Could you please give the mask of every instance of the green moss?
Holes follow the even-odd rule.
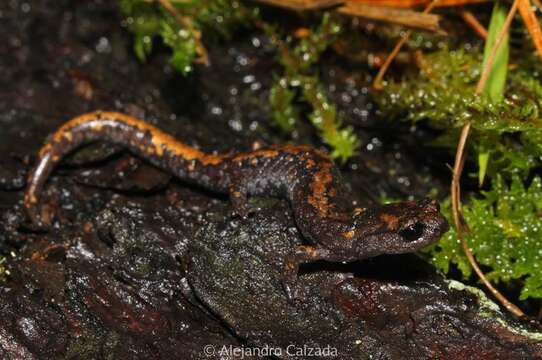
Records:
[[[296,93],[289,85],[289,84],[285,78],[282,78],[274,83],[270,92],[270,101],[272,109],[272,115],[276,125],[284,132],[289,132],[293,131],[300,115],[298,108],[293,104],[296,97]]]
[[[414,122],[424,121],[428,125],[442,132],[432,145],[449,147],[451,154],[455,152],[460,129],[468,121],[472,126],[466,149],[467,159],[479,166],[478,177],[480,184],[488,176],[487,192],[462,186],[463,213],[470,230],[465,237],[477,261],[491,281],[515,286],[522,285],[520,299],[542,299],[542,188],[540,178],[532,176],[540,170],[542,155],[542,86],[532,65],[537,60],[528,52],[521,53],[521,58],[511,55],[517,62],[516,68],[507,68],[506,54],[502,55],[498,76],[489,81],[481,97],[475,95],[475,89],[481,75],[483,60],[480,49],[474,46],[467,51],[462,44],[460,50],[445,48],[416,57],[416,67],[409,68],[402,74],[402,78],[390,81],[382,92],[374,94],[383,116]],[[446,274],[454,264],[466,280],[473,274],[456,233],[451,229],[438,244],[429,249],[434,264]],[[448,198],[443,204],[443,212],[452,223],[450,202]]]
[[[316,66],[322,53],[335,41],[341,32],[341,25],[328,14],[324,12],[319,26],[313,29],[305,36],[296,41],[291,37],[282,38],[277,29],[267,24],[263,27],[278,50],[278,61],[284,66],[284,73],[278,78],[273,86],[270,97],[273,117],[278,127],[286,131],[291,131],[299,119],[301,113],[297,109],[295,101],[302,101],[309,105],[311,109],[308,118],[318,131],[321,138],[331,149],[331,157],[343,162],[352,156],[359,146],[358,138],[354,135],[353,128],[342,126],[342,119],[338,116],[335,104],[330,101],[318,79]]]
[[[542,183],[539,177],[535,177],[529,186],[525,187],[519,177],[513,176],[511,182],[507,183],[501,176],[497,176],[493,182],[491,190],[482,193],[482,197],[472,198],[469,204],[463,206],[463,212],[471,231],[466,236],[467,241],[478,262],[487,268],[486,275],[490,280],[498,282],[509,282],[513,280],[520,280],[524,282],[519,299],[535,298],[542,299],[542,216]],[[433,246],[431,250],[434,264],[442,270],[448,273],[450,263],[456,264],[465,278],[471,276],[471,269],[463,252],[457,234],[451,229],[437,245]],[[449,217],[450,213],[449,205],[445,202],[444,211]]]
[[[475,48],[470,52],[444,49],[428,55],[418,62],[419,70],[407,73],[401,81],[389,83],[384,92],[377,97],[381,110],[387,115],[414,121],[427,121],[431,126],[443,130],[443,135],[434,142],[438,145],[448,146],[455,151],[459,130],[468,120],[472,125],[472,132],[469,138],[468,156],[479,163],[479,180],[487,173],[492,179],[490,190],[477,194],[467,194],[463,212],[471,231],[465,236],[477,261],[487,269],[488,279],[497,282],[521,281],[523,285],[519,299],[542,299],[542,219],[540,215],[542,207],[542,188],[540,179],[536,176],[527,187],[521,179],[541,165],[542,149],[542,87],[539,81],[522,68],[510,72],[502,99],[495,101],[498,96],[479,97],[474,95],[474,89],[480,76],[481,57]],[[472,271],[455,232],[451,229],[431,251],[433,263],[444,272],[449,272],[451,264],[455,264],[464,278],[468,278]],[[449,200],[443,210],[451,221]]]
[[[359,146],[359,142],[351,127],[342,127],[342,121],[337,114],[336,107],[327,97],[321,85],[320,86],[315,78],[305,78],[301,81],[303,92],[303,98],[311,105],[313,110],[309,116],[310,121],[319,131],[324,142],[332,148],[331,157],[344,162],[353,155]]]
[[[134,35],[134,51],[140,60],[144,61],[151,52],[154,39],[161,38],[164,44],[172,50],[171,64],[181,73],[186,74],[192,70],[192,64],[196,61],[205,61],[205,50],[202,40],[202,33],[207,39],[228,38],[235,29],[257,14],[257,9],[249,10],[236,1],[216,0],[200,1],[196,0],[188,1],[170,0],[171,4],[179,16],[175,16],[157,2],[142,0],[120,0],[120,6],[122,13],[126,16],[125,22],[128,28]]]
[[[517,70],[510,73],[504,97],[500,102],[490,102],[487,98],[474,96],[474,89],[479,78],[481,58],[479,53],[445,49],[428,55],[420,62],[420,70],[407,73],[402,81],[389,83],[383,92],[375,97],[383,114],[412,121],[428,120],[434,127],[445,130],[444,135],[435,144],[453,146],[457,143],[458,129],[467,121],[471,122],[473,130],[469,142],[469,154],[474,157],[485,153],[487,157],[487,170],[489,177],[503,172],[507,175],[518,174],[526,174],[535,166],[539,166],[542,153],[542,84],[525,71]]]

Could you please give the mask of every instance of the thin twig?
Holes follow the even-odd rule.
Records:
[[[483,40],[487,39],[488,33],[486,28],[482,25],[471,11],[466,10],[462,10],[461,12],[460,10],[460,15],[465,23],[469,25],[477,34],[480,38],[485,39]]]
[[[319,10],[336,6],[343,4],[345,0],[318,0],[314,1],[298,0],[290,0],[286,1],[282,0],[257,0],[257,1],[271,5],[280,7],[296,11],[300,11]]]
[[[463,170],[465,158],[465,148],[472,124],[468,122],[463,125],[456,152],[451,185],[451,198],[453,219],[457,235],[461,242],[463,250],[471,266],[479,278],[495,298],[510,312],[519,317],[524,316],[522,310],[505,298],[491,283],[479,267],[466,240],[464,233],[469,231],[468,225],[462,215],[461,207],[460,184],[461,175]],[[486,69],[491,69],[496,51],[505,36],[507,32],[518,5],[518,0],[515,0],[508,14],[505,22],[496,40],[482,74],[475,93],[478,97],[480,95],[487,79],[489,71]]]
[[[470,131],[471,123],[467,122],[463,126],[457,147],[452,175],[451,192],[451,196],[453,215],[454,223],[457,233],[460,238],[463,238],[463,231],[466,227],[461,211],[460,190],[460,179],[464,164],[464,151],[468,136]],[[467,252],[471,253],[469,248]]]
[[[347,2],[336,10],[338,13],[350,16],[360,17],[372,20],[383,21],[389,23],[393,23],[411,28],[418,28],[440,34],[446,34],[446,32],[439,26],[440,16],[433,14],[422,13],[422,12],[399,8],[376,5],[365,4],[354,2]]]
[[[520,0],[518,7],[519,12],[522,17],[526,27],[527,27],[528,31],[531,36],[536,49],[539,56],[542,56],[542,30],[539,22],[532,8],[529,0]]]
[[[497,51],[506,35],[518,7],[519,0],[514,0],[514,1],[501,30],[498,35],[489,55],[485,66],[483,70],[479,81],[476,88],[475,94],[479,96],[482,92],[489,76],[491,72]]]
[[[375,90],[379,90],[383,89],[382,81],[385,74],[387,70],[401,49],[403,45],[407,42],[411,35],[411,30],[408,30],[396,44],[393,50],[388,56],[379,71],[373,83],[373,87]],[[423,12],[425,14],[429,13],[437,4],[440,0],[434,0],[429,4],[427,5]]]
[[[378,4],[378,6],[383,6],[401,8],[412,8],[428,4],[430,0],[347,0],[350,2],[361,3]],[[483,2],[487,2],[489,0],[440,0],[436,7],[450,7],[466,5],[474,4]],[[307,1],[312,1],[310,0],[304,0]]]
[[[479,267],[471,251],[463,233],[469,231],[466,223],[462,216],[461,210],[460,193],[460,179],[464,164],[464,157],[465,147],[471,126],[469,121],[463,126],[456,153],[451,186],[451,194],[453,218],[457,235],[461,242],[465,254],[472,268],[486,287],[501,304],[510,312],[519,317],[524,316],[522,310],[508,300],[493,286]]]
[[[382,81],[384,76],[392,62],[395,58],[401,49],[403,45],[407,42],[411,35],[411,31],[409,29],[401,38],[396,44],[394,48],[385,60],[378,73],[373,83],[373,88],[376,90],[382,90],[383,88]]]
[[[184,26],[190,30],[194,34],[194,38],[196,45],[196,51],[198,58],[194,61],[205,65],[209,65],[209,60],[208,53],[206,49],[201,40],[201,33],[199,30],[195,29],[192,20],[188,17],[181,15],[173,5],[170,0],[156,0],[160,5],[164,7],[175,19],[178,23]]]

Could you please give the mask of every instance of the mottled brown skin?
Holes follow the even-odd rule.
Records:
[[[282,197],[290,202],[297,226],[310,244],[295,249],[284,262],[284,287],[289,299],[299,296],[296,285],[297,275],[300,264],[316,260],[339,261],[354,261],[379,255],[412,252],[437,241],[448,228],[447,220],[440,214],[437,202],[428,199],[398,203],[370,209],[350,208],[346,199],[347,193],[342,189],[339,174],[332,161],[323,153],[307,146],[285,145],[236,154],[208,154],[186,145],[155,127],[143,121],[121,113],[97,111],[79,116],[69,121],[57,130],[40,151],[36,166],[30,174],[24,200],[26,210],[32,222],[39,227],[44,227],[39,215],[39,194],[51,172],[64,156],[82,144],[98,141],[106,141],[124,146],[132,152],[185,181],[196,184],[213,191],[229,194],[235,213],[243,217],[250,213],[246,198],[253,195]]]

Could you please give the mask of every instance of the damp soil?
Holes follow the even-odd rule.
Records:
[[[322,146],[311,127],[303,126],[293,134],[281,134],[271,124],[268,97],[276,66],[273,48],[261,33],[240,33],[231,41],[210,47],[210,67],[198,67],[187,78],[175,73],[168,63],[167,50],[159,48],[144,65],[137,61],[132,51],[130,35],[121,27],[121,18],[113,1],[3,1],[0,5],[0,239],[3,274],[0,285],[0,359],[236,359],[276,358],[293,359],[332,358],[341,359],[475,359],[542,358],[541,334],[532,323],[515,321],[472,291],[446,280],[416,255],[382,257],[348,265],[317,263],[302,269],[301,281],[307,293],[302,303],[288,302],[280,285],[280,269],[285,254],[304,241],[295,226],[288,204],[278,199],[252,199],[258,211],[246,220],[233,218],[227,198],[191,187],[116,147],[105,144],[92,144],[68,156],[49,181],[42,200],[55,222],[51,231],[40,233],[27,230],[21,204],[26,176],[46,135],[73,116],[96,109],[120,111],[143,118],[189,144],[207,151],[243,151],[259,145],[292,142]],[[421,197],[432,189],[443,190],[447,182],[446,155],[421,146],[428,130],[379,119],[368,95],[368,70],[331,55],[325,57],[321,75],[328,92],[349,125],[354,127],[363,144],[361,151],[340,170],[358,205],[371,206],[383,197],[394,198]]]

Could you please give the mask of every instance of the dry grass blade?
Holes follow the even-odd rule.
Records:
[[[463,231],[467,229],[461,212],[460,189],[460,180],[464,165],[464,151],[470,130],[471,124],[467,122],[462,129],[457,148],[455,157],[455,161],[452,174],[451,193],[451,197],[454,223],[456,231],[462,242],[464,242],[463,235]],[[467,246],[467,252],[472,255]]]
[[[469,25],[478,35],[479,37],[483,39],[487,39],[488,33],[484,26],[480,23],[473,13],[467,10],[460,11],[460,15],[465,23]]]
[[[373,5],[348,2],[336,10],[340,13],[351,16],[356,16],[366,18],[373,20],[389,22],[410,27],[423,29],[429,31],[445,34],[439,25],[440,16],[432,14],[428,14],[411,10],[374,5]]]
[[[411,36],[411,31],[407,31],[396,44],[394,48],[390,53],[385,60],[378,73],[373,83],[373,88],[376,90],[382,90],[383,88],[382,81],[384,76],[392,62],[395,58],[401,49]]]
[[[431,0],[348,0],[345,2],[352,3],[362,3],[371,4],[375,5],[376,3],[380,6],[386,6],[400,8],[411,8],[425,5],[429,4]],[[490,1],[488,0],[440,0],[436,6],[439,7],[451,7],[472,4]]]
[[[274,6],[276,6],[296,11],[314,10],[318,10],[328,8],[342,4],[346,1],[342,0],[256,0],[256,1],[268,4]]]
[[[373,83],[373,88],[376,90],[380,90],[383,88],[382,81],[384,77],[387,70],[403,46],[410,37],[412,32],[409,29],[404,35],[397,43],[392,51],[388,56],[379,71]],[[439,0],[434,0],[424,9],[423,13],[426,14],[430,12],[439,2]]]
[[[527,28],[533,40],[533,42],[537,51],[538,55],[542,57],[542,32],[539,21],[537,19],[529,0],[519,0],[518,9]]]

